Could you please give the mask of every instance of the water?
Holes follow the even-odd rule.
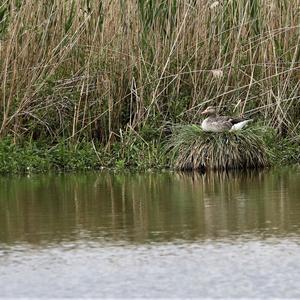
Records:
[[[275,297],[300,297],[300,169],[294,168],[261,172],[209,174],[187,174],[167,172],[162,173],[126,174],[99,173],[0,178],[0,297],[48,297],[119,297],[123,298],[144,297],[256,297],[260,298]]]

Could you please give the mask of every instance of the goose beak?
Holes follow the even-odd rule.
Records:
[[[207,114],[207,109],[206,109],[200,113],[202,114],[200,115],[204,115]]]

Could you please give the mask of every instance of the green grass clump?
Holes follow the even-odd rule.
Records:
[[[267,167],[270,163],[269,154],[262,136],[260,130],[256,129],[248,129],[240,131],[232,132],[213,133],[205,132],[197,125],[178,125],[174,127],[173,132],[167,144],[167,150],[171,155],[171,165],[177,169],[183,170],[208,169],[222,170],[227,169],[235,169],[258,168]]]

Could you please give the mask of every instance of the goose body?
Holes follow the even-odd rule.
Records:
[[[243,118],[235,118],[227,116],[218,116],[217,117],[215,108],[211,107],[209,107],[204,111],[201,113],[204,115],[208,115],[208,117],[202,121],[201,126],[203,130],[203,131],[210,132],[218,132],[231,131],[235,131],[240,130],[249,123],[252,119],[247,120]]]

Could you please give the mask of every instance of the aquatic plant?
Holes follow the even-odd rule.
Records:
[[[166,150],[170,156],[171,164],[174,168],[182,170],[209,169],[223,170],[224,169],[235,169],[260,168],[268,166],[270,162],[268,150],[258,129],[248,129],[232,132],[213,133],[205,132],[197,125],[177,125],[173,127],[173,132],[166,145]]]

